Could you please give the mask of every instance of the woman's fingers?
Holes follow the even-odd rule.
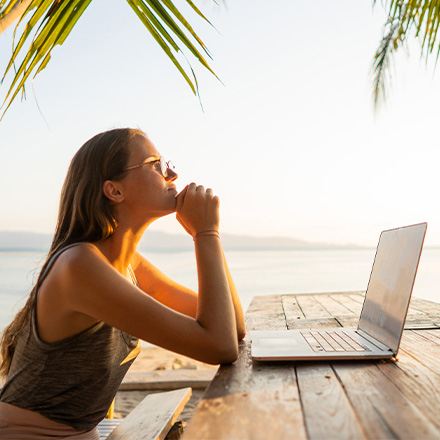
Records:
[[[184,199],[188,189],[188,185],[186,185],[181,192],[176,195],[176,211],[177,211],[182,207]]]
[[[214,195],[211,188],[206,188],[202,185],[197,185],[191,182],[177,197],[176,209],[177,213],[176,218],[182,225],[186,231],[193,235],[198,232],[209,229],[218,229],[219,221],[219,210],[218,212],[219,201],[218,197]]]

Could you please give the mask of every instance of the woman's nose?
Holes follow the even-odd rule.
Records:
[[[178,178],[178,174],[174,171],[168,167],[165,179],[168,181],[173,181],[177,179]]]

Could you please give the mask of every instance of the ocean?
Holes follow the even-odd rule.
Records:
[[[226,257],[244,308],[246,309],[255,295],[349,291],[366,289],[376,249],[364,249],[282,250],[225,250]],[[0,251],[0,332],[10,322],[14,315],[24,303],[45,257],[44,252],[14,251]],[[143,253],[150,261],[175,280],[193,289],[197,290],[197,278],[194,252],[168,250]],[[440,303],[440,248],[424,248],[413,293],[414,296]]]

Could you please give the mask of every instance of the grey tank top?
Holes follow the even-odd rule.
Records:
[[[89,430],[95,427],[105,416],[125,374],[140,351],[140,340],[129,335],[102,322],[96,324],[80,333],[53,343],[47,343],[39,338],[36,323],[36,308],[34,308],[31,321],[20,334],[7,379],[0,393],[0,401],[37,412],[51,420],[68,425],[79,430]],[[42,282],[59,254],[69,247],[86,243],[77,243],[63,249],[54,255],[41,279]]]

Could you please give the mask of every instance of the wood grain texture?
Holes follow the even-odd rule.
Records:
[[[404,395],[396,385],[392,383],[374,363],[354,362],[350,364],[346,363],[342,364],[333,363],[333,368],[342,384],[362,426],[368,438],[381,439],[392,438],[429,439],[439,438],[440,433],[434,424],[423,413],[419,408]]]
[[[430,301],[421,299],[416,297],[412,297],[410,304],[410,307],[424,313],[428,315],[434,314],[438,317],[440,317],[440,304]]]
[[[289,384],[244,393],[232,394],[217,398],[205,398],[199,405],[191,423],[184,435],[184,439],[191,440],[229,440],[234,439],[247,440],[270,439],[276,440],[307,439],[302,418],[300,401],[296,385]]]
[[[358,325],[359,321],[359,317],[357,316],[355,317],[343,317],[335,318],[340,325],[340,326],[345,327],[351,327],[356,328]]]
[[[240,352],[238,360],[232,364],[221,366],[214,380],[208,388],[202,400],[197,409],[184,437],[186,439],[248,439],[271,438],[275,439],[306,438],[295,374],[294,365],[280,362],[253,362],[250,355],[250,343],[247,339],[240,343]]]
[[[118,419],[113,418],[109,419],[106,418],[101,421],[98,425],[98,429],[99,435],[100,440],[104,440],[108,438],[109,436],[114,430],[123,420],[124,419],[116,418]]]
[[[292,295],[282,295],[281,298],[283,310],[287,321],[294,321],[298,320],[305,319],[305,316],[298,303],[296,299],[296,296]]]
[[[124,378],[119,388],[120,391],[147,390],[171,390],[189,387],[193,389],[205,389],[210,383],[215,375],[216,370],[192,370],[183,368],[176,370],[160,370],[144,372],[128,372]]]
[[[397,356],[399,358],[401,350],[405,352],[416,359],[419,362],[436,372],[440,373],[440,345],[436,342],[429,339],[430,331],[424,330],[419,330],[415,331],[411,330],[412,331],[404,331],[402,338],[399,352]],[[440,330],[433,330],[430,332],[439,332]]]
[[[326,318],[318,319],[307,319],[292,321],[287,321],[287,328],[291,330],[292,329],[315,329],[332,328],[336,328],[340,327],[339,321],[335,318]]]
[[[402,394],[420,410],[423,414],[427,416],[440,432],[440,374],[433,371],[416,360],[416,359],[402,351],[399,355],[399,362],[384,362],[378,363],[378,367],[387,377],[392,383],[398,387]]]
[[[359,304],[363,305],[364,300],[366,291],[357,291],[355,292],[346,292],[345,295],[355,302],[359,303]]]
[[[199,439],[345,439],[392,439],[396,438],[427,439],[440,439],[440,360],[440,320],[440,305],[415,299],[411,303],[407,326],[417,330],[404,330],[397,362],[385,361],[341,361],[312,363],[300,362],[260,362],[252,361],[248,336],[240,344],[239,358],[234,364],[221,366],[217,374],[205,393],[184,436],[184,440]],[[254,298],[246,315],[248,330],[299,328],[356,327],[364,300],[364,292],[267,296]]]
[[[355,294],[351,293],[344,294],[343,292],[339,294],[332,294],[333,299],[341,304],[349,310],[356,316],[360,316],[361,311],[363,306],[364,296],[360,293]]]
[[[296,300],[300,308],[306,319],[313,319],[320,318],[318,319],[327,318],[332,318],[332,316],[318,301],[313,295],[297,295]]]
[[[350,317],[357,316],[353,311],[348,308],[344,304],[340,302],[335,300],[335,298],[331,295],[319,295],[315,297],[318,302],[329,312],[331,316],[336,317]],[[362,300],[363,302],[363,297]]]
[[[363,431],[355,413],[342,387],[330,365],[326,363],[297,365],[297,379],[300,392],[303,411],[309,439],[322,439],[329,438],[330,433],[333,438],[344,439],[360,439],[365,438]]]
[[[184,388],[184,389],[148,395],[115,429],[108,438],[110,440],[154,440],[158,439],[163,440],[181,412],[191,396],[191,388]]]
[[[262,330],[277,330],[286,328],[285,317],[280,295],[271,295],[269,296],[261,296],[255,297],[250,304],[246,313],[245,318],[247,330],[259,329]]]

